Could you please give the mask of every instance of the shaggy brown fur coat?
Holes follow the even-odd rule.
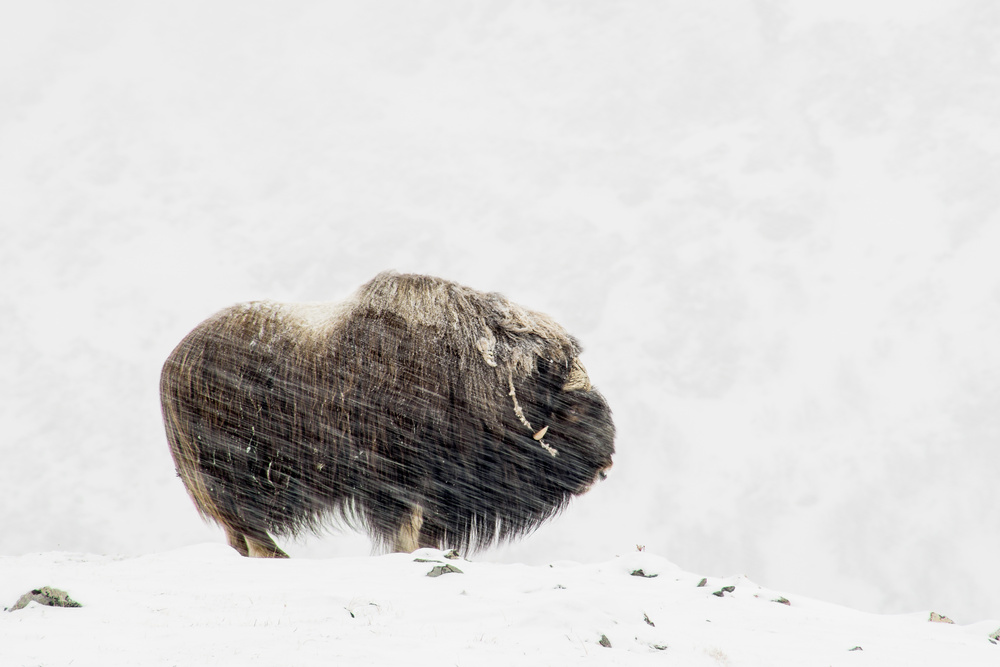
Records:
[[[612,464],[614,428],[607,402],[592,386],[579,360],[580,345],[547,315],[527,310],[494,293],[484,293],[433,277],[382,273],[344,303],[297,305],[255,301],[225,309],[195,328],[168,357],[161,375],[161,399],[166,430],[177,471],[202,516],[225,527],[230,544],[244,555],[285,556],[268,534],[292,535],[336,518],[365,529],[379,544],[404,551],[424,546],[476,548],[526,533],[559,510],[574,495],[585,492]]]

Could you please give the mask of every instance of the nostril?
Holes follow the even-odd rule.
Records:
[[[606,471],[604,470],[603,470],[598,473],[599,477],[602,481],[607,479],[608,475]]]

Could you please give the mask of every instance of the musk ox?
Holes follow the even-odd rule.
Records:
[[[571,497],[583,493],[612,466],[614,428],[609,407],[583,370],[578,342],[547,315],[525,309],[494,293],[483,293],[436,277],[382,273],[341,304],[296,304],[253,302],[226,308],[196,327],[173,351],[163,366],[160,389],[165,427],[176,469],[202,517],[223,526],[230,545],[244,556],[287,557],[268,534],[290,536],[336,519],[366,530],[379,546],[407,552],[420,547],[478,548],[527,533],[565,506]]]

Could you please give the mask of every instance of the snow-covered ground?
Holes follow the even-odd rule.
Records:
[[[157,374],[170,349],[198,322],[220,307],[248,299],[327,300],[344,297],[383,268],[440,275],[550,313],[585,344],[583,362],[615,411],[619,451],[610,478],[528,539],[478,555],[461,581],[524,576],[553,584],[534,569],[565,559],[587,564],[566,571],[612,589],[610,559],[641,544],[686,570],[716,577],[739,573],[796,601],[810,598],[879,614],[947,614],[965,627],[940,629],[903,616],[871,625],[961,638],[970,624],[1000,617],[999,532],[1000,347],[1000,10],[992,0],[851,1],[715,0],[710,2],[224,1],[7,3],[0,13],[0,506],[0,556],[72,551],[109,557],[55,566],[71,582],[0,577],[4,595],[26,586],[61,585],[92,607],[29,613],[99,620],[130,612],[115,586],[153,586],[125,571],[148,567],[173,581],[164,594],[185,596],[171,559],[179,547],[224,541],[220,531],[201,524],[173,471],[159,417]],[[191,572],[252,572],[259,591],[274,590],[266,617],[311,598],[282,588],[301,573],[357,566],[367,581],[399,580],[396,609],[411,609],[408,561],[396,557],[368,559],[368,540],[349,534],[285,543],[295,565],[242,563],[210,550],[181,551]],[[642,647],[597,615],[546,648],[609,655]],[[732,599],[692,599],[690,604],[803,616],[812,608],[759,602],[738,588]],[[650,614],[674,652],[733,651],[723,637],[692,643]],[[628,597],[607,608],[622,627],[634,628]],[[23,556],[17,568],[42,568],[62,556]],[[182,613],[213,615],[204,598],[191,598]],[[613,652],[597,652],[595,629],[613,639]],[[378,629],[382,613],[354,618]],[[337,581],[324,574],[324,589],[339,597]]]
[[[478,666],[603,664],[608,665],[760,666],[764,667],[994,665],[1000,660],[1000,648],[990,636],[998,630],[987,622],[965,627],[930,620],[929,612],[882,617],[798,596],[785,596],[739,576],[722,579],[693,575],[652,554],[632,552],[601,563],[556,562],[538,567],[451,559],[435,549],[377,557],[282,561],[243,559],[226,546],[204,545],[166,553],[125,559],[62,553],[0,559],[5,575],[0,594],[7,606],[40,581],[56,582],[81,608],[59,608],[30,603],[23,609],[0,614],[5,665],[221,665],[260,664],[473,665]]]

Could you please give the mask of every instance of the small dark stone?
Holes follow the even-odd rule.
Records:
[[[779,597],[779,598],[771,601],[789,606],[790,606],[790,602],[787,598],[783,597]]]
[[[600,645],[607,648],[611,648],[611,643],[607,636],[602,634],[600,639],[599,642]]]
[[[700,582],[697,585],[697,587],[705,587],[707,583],[707,578],[702,578]]]
[[[647,614],[644,613],[644,621],[649,625],[653,627],[655,627],[655,625],[650,619]]]
[[[436,577],[450,573],[463,573],[460,569],[452,565],[448,564],[449,565],[439,565],[434,567],[426,576],[431,577]]]
[[[726,586],[712,594],[718,597],[724,597],[724,593],[731,593],[735,591],[735,586]]]
[[[653,648],[660,651],[667,650],[668,647],[665,645],[654,644],[652,647]]]
[[[658,574],[648,574],[648,575],[644,573],[643,569],[640,568],[631,572],[631,575],[634,576],[648,578],[654,578],[658,576]]]
[[[443,557],[450,560],[460,559],[461,557],[459,553],[456,549],[452,549],[444,552]]]
[[[858,646],[856,646],[851,649],[848,650],[850,651],[863,651],[862,647]]]

